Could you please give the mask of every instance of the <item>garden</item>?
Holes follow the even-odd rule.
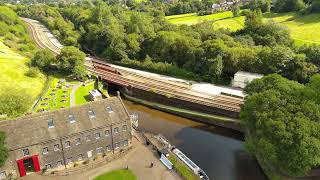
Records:
[[[39,101],[35,109],[36,112],[48,111],[63,108],[70,107],[70,99],[72,88],[72,86],[77,82],[71,82],[64,79],[53,78],[50,82],[48,88],[48,89]]]

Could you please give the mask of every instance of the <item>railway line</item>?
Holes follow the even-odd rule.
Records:
[[[223,94],[214,95],[205,93],[197,92],[190,88],[191,85],[183,82],[176,82],[165,79],[150,76],[146,74],[141,74],[134,71],[128,68],[124,68],[113,65],[105,62],[100,59],[93,57],[87,57],[86,60],[85,65],[87,69],[90,73],[98,75],[102,78],[115,84],[122,86],[129,87],[134,87],[146,91],[154,91],[159,94],[186,101],[221,109],[230,111],[235,112],[239,112],[241,104],[244,102],[243,98],[240,98]],[[48,36],[47,29],[41,27],[38,21],[35,21],[30,19],[22,18],[27,24],[31,32],[32,37],[40,48],[46,48],[50,50],[57,55],[60,53],[61,47],[58,47],[55,43],[51,42],[50,38]]]
[[[192,102],[209,106],[228,110],[237,112],[240,110],[239,105],[237,102],[225,100],[226,99],[214,99],[199,97],[194,94],[191,94],[187,92],[181,91],[178,89],[174,89],[158,85],[155,89],[156,93],[166,96],[168,96],[183,100]],[[107,71],[98,69],[99,68],[93,68],[95,69],[91,69],[91,71],[100,76],[107,79],[111,78],[121,82],[125,82],[130,86],[147,91],[150,91],[151,89],[149,85],[143,84],[141,84],[141,82],[137,80],[129,79],[125,78],[125,77],[113,75],[113,74]],[[154,86],[150,86],[152,87],[156,87]]]

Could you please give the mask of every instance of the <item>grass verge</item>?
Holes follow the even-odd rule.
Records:
[[[117,170],[106,173],[94,178],[94,180],[137,180],[137,178],[133,173],[131,170],[123,169],[121,170]]]
[[[81,86],[77,89],[75,93],[76,103],[77,105],[84,104],[88,102],[90,102],[89,93],[91,90],[95,89],[94,84],[94,82],[91,83],[85,86]]]

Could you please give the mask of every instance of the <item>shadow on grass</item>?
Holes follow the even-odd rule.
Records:
[[[283,17],[284,16],[292,16],[282,21],[277,21],[280,23],[282,23],[292,21],[299,23],[307,24],[312,23],[320,22],[320,13],[315,13],[304,15],[298,12],[278,13],[274,13],[270,12],[272,13],[265,13],[263,14],[264,18],[270,19]]]
[[[90,102],[91,100],[91,99],[89,95],[85,95],[84,97],[87,102]]]

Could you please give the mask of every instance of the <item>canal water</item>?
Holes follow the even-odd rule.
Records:
[[[124,102],[130,112],[131,113],[135,113],[139,115],[139,129],[164,135],[171,143],[181,150],[193,161],[207,173],[211,180],[263,180],[267,179],[258,165],[257,162],[246,153],[244,147],[244,138],[242,134],[238,132],[223,128],[211,126],[201,123],[196,122],[183,118],[139,105],[129,101],[124,100]]]

